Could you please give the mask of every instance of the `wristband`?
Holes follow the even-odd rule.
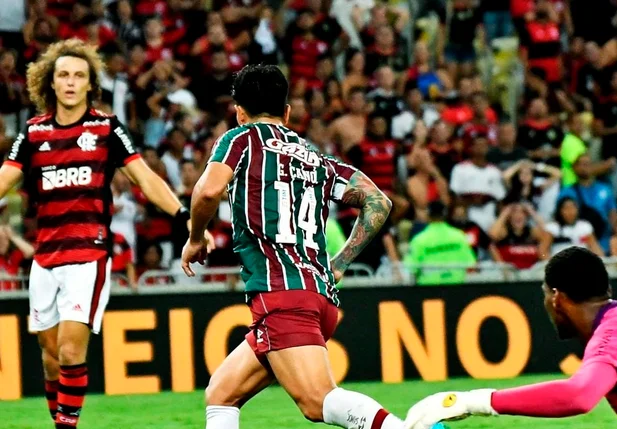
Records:
[[[182,206],[176,213],[174,217],[174,220],[178,222],[182,222],[186,223],[190,218],[190,214],[189,210],[185,207]]]

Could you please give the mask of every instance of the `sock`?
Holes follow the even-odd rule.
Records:
[[[206,429],[239,429],[239,416],[240,412],[239,408],[226,406],[206,406]]]
[[[326,395],[323,405],[323,413],[324,423],[349,429],[402,429],[404,425],[402,421],[385,410],[381,405],[371,398],[365,395],[355,392],[345,390],[341,388],[336,388]]]
[[[50,414],[53,420],[55,421],[57,412],[57,400],[59,381],[57,380],[45,380],[45,394]]]
[[[60,375],[58,393],[58,409],[56,419],[56,429],[74,429],[77,425],[87,390],[88,380],[88,376],[86,363],[69,366],[60,366]]]

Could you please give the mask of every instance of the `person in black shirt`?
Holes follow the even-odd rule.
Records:
[[[516,130],[512,122],[504,122],[499,126],[498,137],[498,145],[490,149],[487,155],[487,160],[503,171],[519,161],[526,158],[527,154],[525,150],[516,144]]]
[[[445,52],[445,57],[450,75],[454,78],[459,75],[469,75],[473,70],[476,55],[473,43],[476,35],[476,31],[481,22],[481,15],[471,0],[455,0],[453,3],[453,8],[449,23],[449,33],[448,42]]]
[[[518,132],[518,141],[521,147],[527,151],[529,158],[536,162],[543,162],[556,167],[560,166],[560,149],[564,136],[562,129],[553,123],[549,115],[547,103],[543,98],[536,98],[530,102],[526,117],[520,126]]]
[[[225,114],[228,104],[231,100],[231,88],[233,81],[233,77],[229,69],[229,64],[228,55],[222,47],[213,48],[210,60],[210,72],[204,78],[199,80],[194,83],[194,91],[197,97],[198,106],[202,109],[209,112],[214,112],[218,114]]]

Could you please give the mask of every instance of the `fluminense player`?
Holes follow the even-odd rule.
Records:
[[[585,350],[582,365],[576,373],[568,379],[548,382],[501,390],[484,389],[467,392],[443,392],[430,396],[419,402],[410,409],[405,424],[405,429],[428,429],[438,421],[457,419],[471,415],[512,415],[551,418],[567,417],[588,413],[605,397],[617,414],[617,302],[611,299],[612,293],[607,272],[602,260],[589,250],[579,247],[570,247],[553,256],[546,267],[543,287],[545,307],[561,339],[578,337],[585,346]]]
[[[276,66],[246,66],[235,78],[233,89],[238,127],[229,131],[218,139],[206,169],[194,190],[191,209],[192,233],[183,251],[183,269],[191,276],[190,262],[204,262],[206,250],[202,237],[203,231],[215,214],[224,191],[228,189],[233,217],[233,242],[243,264],[242,275],[253,320],[245,341],[231,353],[213,375],[206,391],[206,428],[211,429],[238,429],[241,406],[276,380],[293,399],[307,419],[345,428],[366,429],[402,429],[403,422],[383,409],[376,401],[364,395],[336,387],[325,345],[337,326],[338,301],[335,283],[383,225],[391,210],[391,202],[363,173],[333,158],[326,157],[311,148],[294,132],[285,126],[291,110],[287,103],[288,82]],[[360,209],[360,213],[352,232],[343,249],[330,261],[327,253],[324,233],[330,200],[342,202]]]
[[[27,81],[30,98],[41,114],[29,120],[14,142],[7,159],[0,169],[0,199],[23,178],[30,199],[36,204],[37,231],[36,248],[29,281],[30,310],[30,330],[37,333],[42,352],[46,396],[50,412],[57,429],[71,429],[77,426],[88,384],[86,358],[90,332],[99,332],[110,293],[110,276],[113,235],[110,231],[112,197],[110,184],[116,168],[120,168],[143,192],[150,201],[174,217],[179,226],[187,225],[189,214],[163,180],[149,169],[137,151],[128,132],[115,116],[102,113],[92,107],[101,92],[99,78],[102,62],[94,47],[77,40],[66,40],[50,46],[38,61],[28,66]]]

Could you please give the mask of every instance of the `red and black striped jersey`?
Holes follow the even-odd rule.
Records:
[[[89,262],[111,255],[113,238],[109,228],[111,220],[110,208],[112,199],[110,183],[116,169],[140,157],[127,130],[115,117],[90,108],[81,119],[73,124],[64,126],[57,123],[53,114],[38,116],[28,121],[25,129],[15,140],[5,163],[20,168],[24,173],[24,184],[30,197],[36,206],[37,232],[35,260],[43,267],[49,268],[64,265]]]

